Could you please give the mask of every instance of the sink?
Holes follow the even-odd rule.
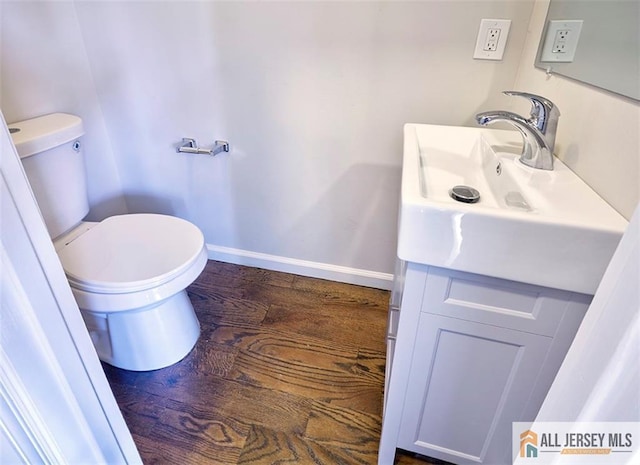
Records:
[[[398,255],[402,260],[593,295],[628,222],[556,157],[552,171],[534,169],[524,165],[518,160],[522,147],[522,137],[518,132],[493,129],[419,124],[406,124],[404,128],[404,144],[401,205],[399,224]],[[464,203],[451,198],[450,191],[456,185],[468,186],[477,190],[481,196],[476,203]]]

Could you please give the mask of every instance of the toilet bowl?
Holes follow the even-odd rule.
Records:
[[[73,293],[100,359],[114,366],[139,371],[153,370],[174,364],[190,352],[199,337],[199,324],[185,290],[202,271],[207,261],[207,254],[203,236],[199,229],[189,222],[170,216],[151,214],[131,214],[110,217],[99,223],[84,223],[54,243]]]
[[[77,116],[58,113],[11,124],[13,139],[57,253],[99,358],[103,361],[120,368],[138,371],[154,370],[172,365],[186,356],[196,344],[200,331],[198,320],[185,290],[201,273],[208,261],[203,233],[193,224],[180,218],[157,214],[130,214],[113,216],[98,222],[82,222],[89,210],[81,146],[82,122]]]

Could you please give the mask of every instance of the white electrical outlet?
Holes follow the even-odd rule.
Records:
[[[583,22],[582,20],[553,20],[548,23],[543,47],[541,51],[540,58],[540,62],[572,62],[574,59]]]
[[[487,36],[484,43],[483,50],[486,51],[497,51],[497,46],[500,36],[501,29],[497,28],[493,28],[488,30]]]
[[[508,36],[511,20],[497,19],[482,19],[480,24],[473,58],[487,60],[502,60]]]

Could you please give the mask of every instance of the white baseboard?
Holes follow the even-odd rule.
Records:
[[[301,275],[311,277],[387,290],[391,290],[393,279],[392,274],[353,268],[342,266],[284,257],[232,248],[207,244],[209,259],[230,263]]]

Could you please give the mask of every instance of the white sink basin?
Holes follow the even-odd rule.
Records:
[[[553,171],[536,170],[518,162],[523,140],[518,132],[489,129],[417,124],[406,124],[404,128],[404,150],[398,256],[403,260],[593,295],[628,222],[560,161],[556,157]],[[449,190],[456,185],[467,185],[479,191],[481,199],[476,203],[464,203],[450,198]]]

